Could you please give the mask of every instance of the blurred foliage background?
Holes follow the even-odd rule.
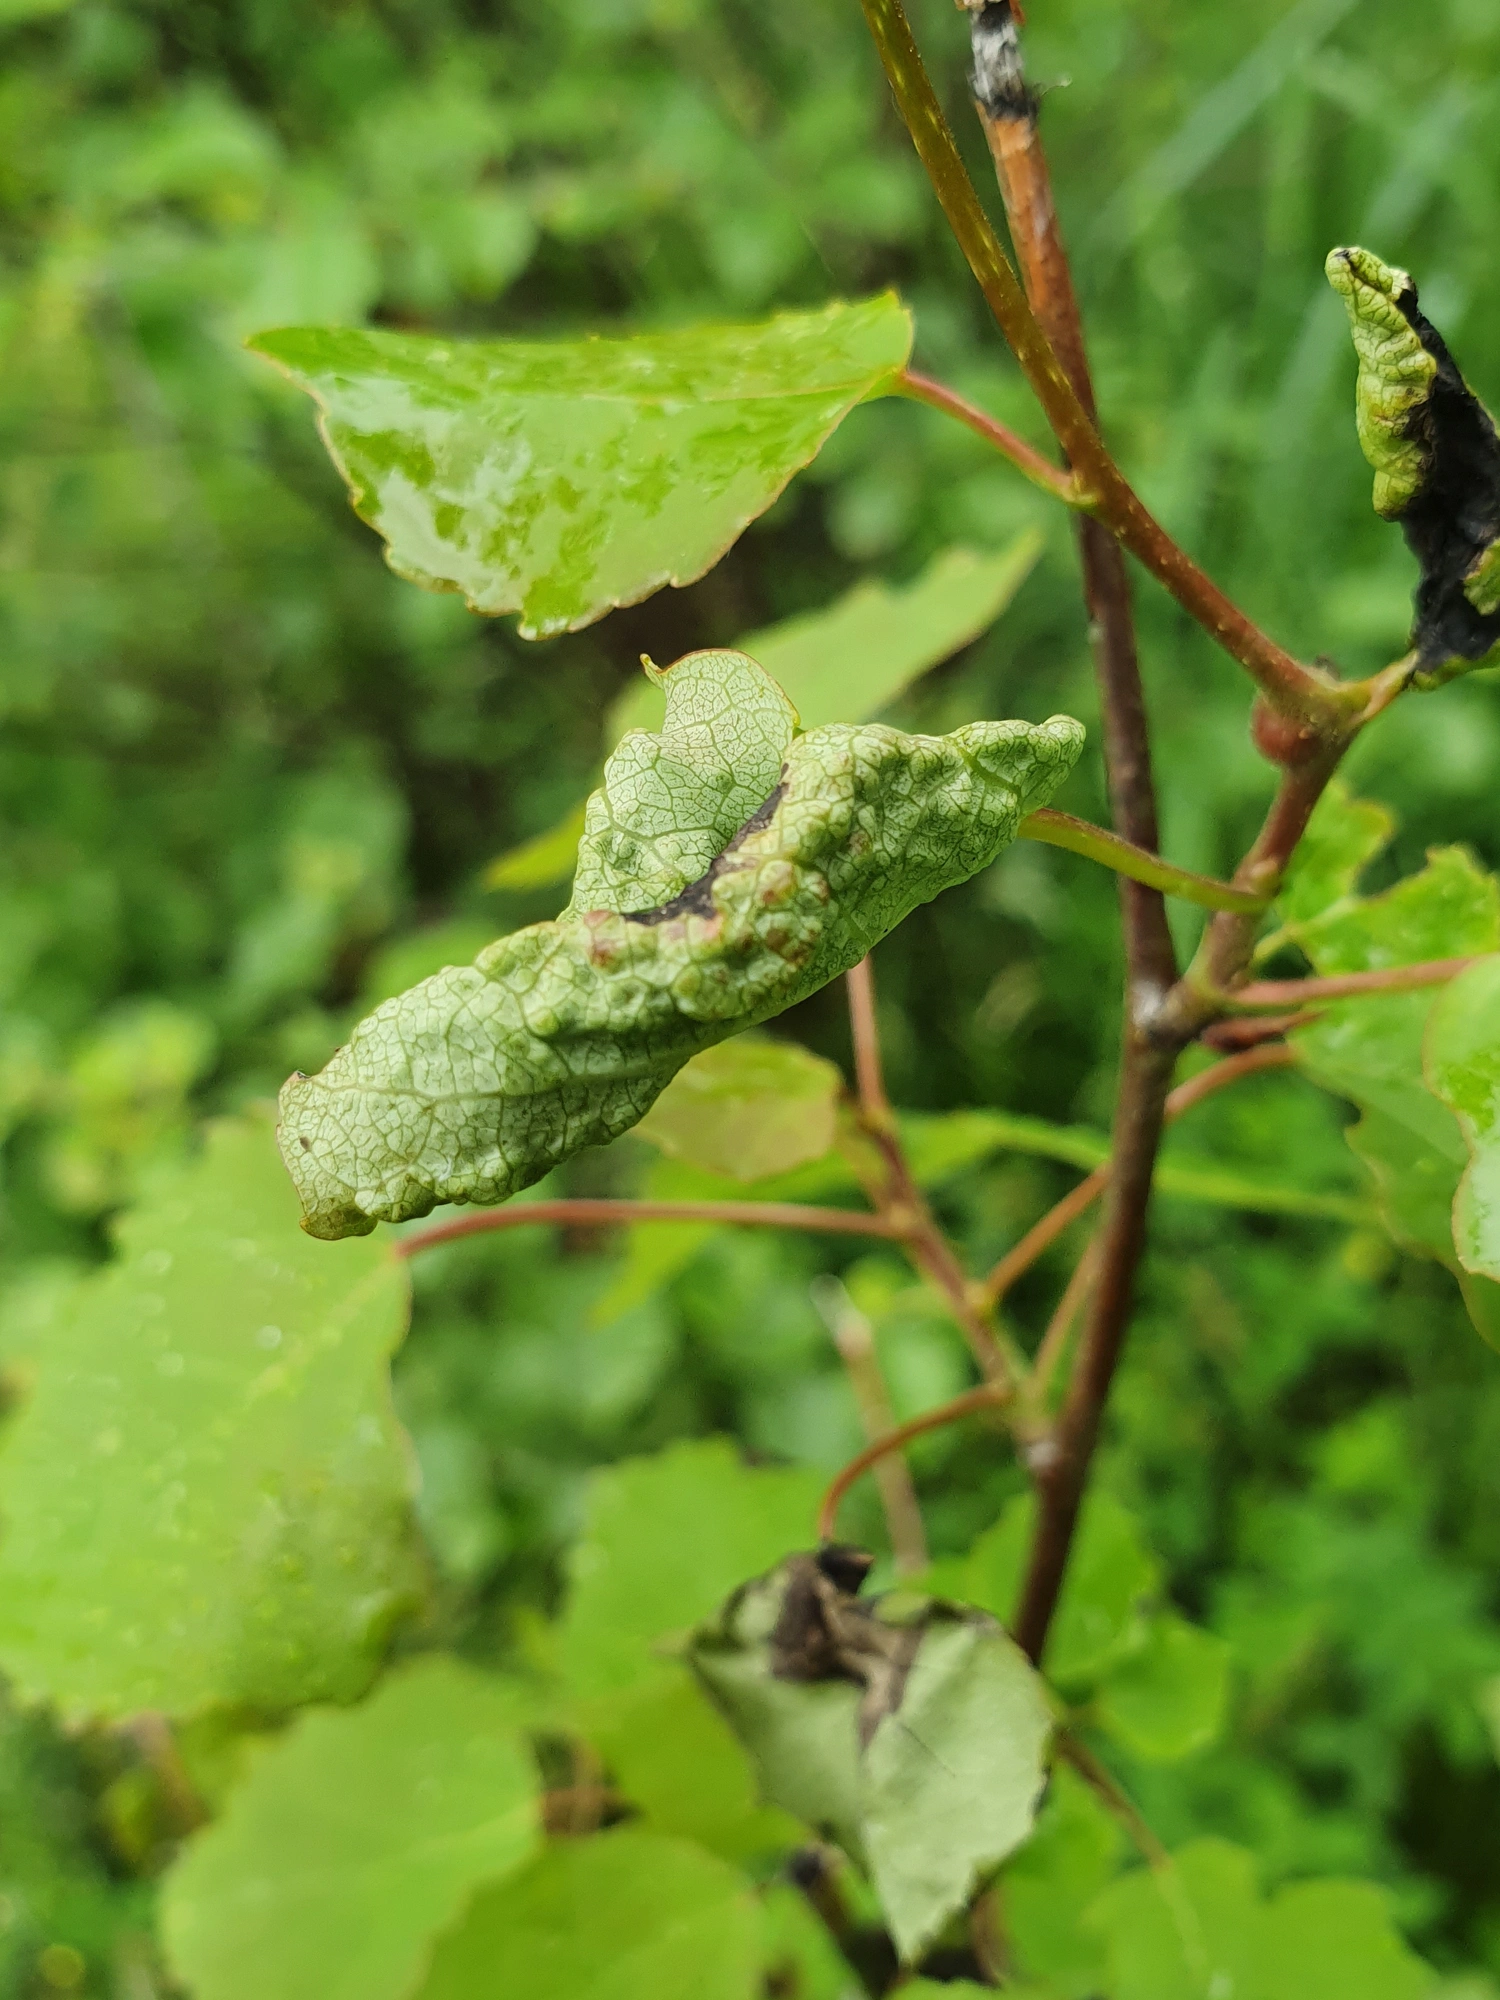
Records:
[[[902,701],[897,720],[945,729],[972,715],[1095,714],[1068,524],[974,441],[913,404],[870,406],[706,580],[540,646],[393,579],[347,506],[301,401],[238,348],[250,330],[308,320],[530,335],[671,325],[898,287],[918,314],[917,363],[1042,438],[897,124],[852,0],[0,0],[0,1368],[15,1394],[68,1274],[105,1254],[107,1218],[211,1111],[269,1095],[291,1067],[317,1068],[360,1008],[562,900],[484,892],[484,864],[570,807],[596,767],[603,714],[645,649],[662,661],[821,604],[863,575],[902,580],[949,544],[999,548],[1033,522],[1049,535],[1043,562],[997,629]],[[1317,1869],[1373,1874],[1436,1964],[1500,1967],[1500,1782],[1475,1691],[1500,1670],[1500,1374],[1439,1269],[1398,1260],[1375,1233],[1165,1201],[1100,1481],[1142,1517],[1180,1604],[1233,1646],[1235,1710],[1224,1740],[1183,1764],[1124,1773],[1164,1840],[1216,1831],[1256,1849],[1269,1881]],[[1352,359],[1321,261],[1347,239],[1409,265],[1480,393],[1500,398],[1500,17],[1490,0],[1278,0],[1236,9],[1172,0],[1032,0],[1029,45],[1113,444],[1163,519],[1283,641],[1364,672],[1403,650],[1411,562],[1373,513],[1351,418]],[[699,1432],[733,1431],[754,1451],[831,1469],[860,1441],[847,1382],[808,1292],[824,1253],[795,1240],[715,1236],[671,1284],[602,1313],[621,1255],[608,1239],[522,1233],[427,1264],[397,1390],[420,1457],[445,1638],[490,1660],[529,1643],[590,1466]],[[1111,883],[1067,856],[1027,846],[913,921],[879,955],[884,1029],[897,1101],[934,1110],[973,1102],[1101,1125],[1109,1112],[1119,969]],[[130,1746],[0,1711],[0,1992],[148,1995],[151,1843],[132,1811]],[[1226,869],[1269,795],[1236,671],[1146,582],[1138,592],[1169,852],[1195,868]],[[1359,746],[1351,778],[1402,816],[1390,874],[1454,838],[1499,864],[1500,707],[1492,673],[1413,703]],[[1293,1079],[1266,1078],[1196,1114],[1193,1150],[1358,1192],[1335,1106]],[[863,1256],[844,1275],[875,1323],[903,1414],[963,1386],[957,1343],[898,1265]],[[943,1208],[976,1263],[1000,1252],[1069,1181],[1062,1168],[1010,1156],[946,1189]],[[936,1552],[964,1547],[1015,1485],[994,1444],[959,1433],[917,1455]],[[991,184],[966,97],[964,23],[943,0],[923,0],[916,22],[982,186]],[[626,1144],[572,1166],[573,1190],[628,1189],[645,1153]],[[828,1056],[848,1054],[834,992],[779,1025]],[[1030,1338],[1067,1268],[1059,1259],[1027,1281],[1015,1313]],[[1096,759],[1061,803],[1103,814]]]

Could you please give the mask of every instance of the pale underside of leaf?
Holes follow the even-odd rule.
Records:
[[[282,1091],[280,1141],[312,1234],[335,1238],[428,1212],[438,1201],[502,1201],[584,1146],[606,1142],[638,1122],[682,1064],[704,1049],[780,1013],[851,967],[914,908],[987,866],[1069,773],[1082,744],[1081,726],[1061,716],[1042,724],[977,723],[944,738],[913,737],[879,725],[823,727],[789,743],[776,788],[735,833],[727,815],[708,829],[722,848],[697,881],[680,872],[696,858],[675,853],[644,815],[640,782],[659,782],[665,767],[631,737],[607,769],[601,807],[592,806],[579,870],[610,885],[616,906],[633,900],[613,857],[601,866],[596,846],[627,828],[658,904],[648,909],[575,911],[497,942],[469,968],[450,968],[376,1010],[318,1077],[294,1077]],[[673,759],[723,764],[710,734],[693,749],[668,710]],[[692,787],[684,818],[701,833],[715,806],[709,790]]]

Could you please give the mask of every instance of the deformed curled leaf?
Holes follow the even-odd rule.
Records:
[[[333,1239],[426,1213],[439,1202],[499,1202],[585,1146],[609,1141],[636,1123],[691,1056],[790,1007],[850,968],[918,906],[982,869],[1013,839],[1025,814],[1048,802],[1078,757],[1084,731],[1074,720],[975,723],[939,739],[874,725],[831,725],[794,737],[795,716],[772,682],[745,655],[695,655],[667,671],[668,715],[660,738],[634,731],[621,742],[588,809],[574,901],[561,917],[497,941],[468,968],[448,968],[375,1010],[317,1077],[294,1076],[282,1090],[280,1140],[310,1234]]]
[[[1331,252],[1326,275],[1347,306],[1359,367],[1356,408],[1360,443],[1375,472],[1374,506],[1384,518],[1399,521],[1421,568],[1412,641],[1418,656],[1420,685],[1455,672],[1454,662],[1477,663],[1500,641],[1500,438],[1489,413],[1464,381],[1442,337],[1420,310],[1417,289],[1407,272],[1386,265],[1369,251],[1352,246]]]
[[[859,1550],[834,1546],[795,1556],[743,1587],[696,1633],[688,1656],[693,1669],[755,1761],[765,1796],[839,1844],[869,1871],[903,1960],[914,1961],[988,1873],[1028,1837],[1040,1797],[1051,1718],[1039,1678],[996,1621],[971,1607],[905,1592],[864,1602],[858,1595],[871,1559]]]

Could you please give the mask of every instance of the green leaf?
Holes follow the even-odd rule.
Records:
[[[1456,1117],[1471,1158],[1460,1184],[1453,1213],[1453,1236],[1459,1259],[1468,1272],[1500,1281],[1500,958],[1490,956],[1464,973],[1439,995],[1431,1010],[1426,1037],[1426,1074],[1431,1087]]]
[[[520,613],[523,635],[539,637],[589,624],[612,608],[702,576],[812,458],[851,409],[904,367],[911,345],[910,317],[891,294],[868,301],[784,315],[757,326],[705,327],[620,340],[467,343],[409,334],[301,327],[262,333],[248,343],[317,399],[324,438],[361,516],[384,537],[395,572],[428,587],[460,590],[474,610]]]
[[[493,891],[529,892],[570,878],[574,870],[579,842],[583,834],[586,801],[581,801],[552,826],[493,860],[480,877],[484,888]]]
[[[479,1893],[463,1921],[440,1942],[416,2000],[755,2000],[761,1955],[760,1915],[747,1880],[725,1863],[683,1843],[628,1828],[557,1844],[518,1876]]]
[[[1165,1763],[1176,1762],[1212,1744],[1222,1732],[1228,1696],[1230,1648],[1218,1638],[1170,1613],[1159,1613],[1148,1622],[1144,1644],[1111,1670],[1095,1703],[1098,1722],[1123,1747],[1142,1760]]]
[[[1302,926],[1332,910],[1341,910],[1356,898],[1357,884],[1365,868],[1387,847],[1395,832],[1395,816],[1379,802],[1354,798],[1342,779],[1335,777],[1326,789],[1295,852],[1288,876],[1278,897],[1276,908],[1285,930],[1295,935]]]
[[[666,1153],[702,1169],[749,1184],[823,1158],[833,1148],[843,1077],[835,1065],[794,1044],[745,1035],[706,1051],[679,1071],[637,1129]]]
[[[766,1796],[845,1848],[870,1874],[903,1960],[914,1960],[990,1871],[1028,1835],[1040,1793],[1052,1718],[1037,1675],[995,1622],[974,1610],[906,1592],[861,1602],[862,1560],[846,1573],[844,1552],[795,1556],[740,1589],[694,1636],[690,1663],[756,1762]]]
[[[539,1845],[537,1778],[510,1690],[449,1658],[433,1656],[398,1672],[354,1710],[310,1713],[259,1754],[220,1821],[191,1840],[167,1879],[163,1907],[164,1936],[173,1964],[198,2000],[401,2000],[427,1962],[434,1936],[460,1914],[477,1885],[513,1873]]]
[[[762,1895],[764,1990],[768,2000],[783,1994],[790,2000],[856,2000],[862,1989],[860,1982],[803,1895],[785,1882],[773,1882]],[[952,1998],[954,1989],[944,1989]]]
[[[387,1362],[407,1323],[407,1282],[401,1266],[369,1245],[322,1254],[296,1231],[296,1211],[266,1125],[243,1121],[211,1127],[202,1157],[172,1171],[118,1224],[116,1260],[82,1284],[36,1359],[35,1385],[0,1451],[0,1660],[27,1697],[50,1697],[73,1718],[157,1709],[180,1715],[221,1703],[274,1712],[316,1700],[350,1700],[369,1682],[394,1620],[416,1597],[419,1575],[409,1537],[409,1464],[388,1400]]]
[[[1137,1871],[1113,1884],[1093,1905],[1086,1920],[1106,1936],[1111,1968],[1111,2000],[1291,2000],[1426,2000],[1434,1975],[1408,1949],[1391,1924],[1381,1892],[1370,1884],[1334,1881],[1303,1882],[1283,1890],[1269,1903],[1260,1902],[1251,1855],[1218,1840],[1201,1840],[1181,1850],[1163,1871]]]
[[[696,656],[668,674],[668,721],[661,738],[627,737],[589,809],[574,906],[557,921],[530,927],[487,948],[470,968],[441,972],[368,1016],[318,1077],[294,1076],[282,1090],[280,1141],[312,1234],[332,1239],[428,1212],[437,1202],[503,1200],[584,1146],[608,1141],[636,1123],[691,1056],[783,1011],[848,969],[916,907],[981,869],[1014,838],[1022,817],[1052,795],[1078,756],[1082,732],[1075,722],[979,723],[942,738],[915,738],[878,725],[817,729],[790,743],[774,790],[736,832],[736,751],[756,762],[754,791],[771,771],[776,730],[790,718],[778,690],[741,656]],[[733,713],[711,704],[714,675],[740,692]],[[747,733],[742,712],[754,685],[755,724]],[[624,871],[628,849],[640,871],[638,893]],[[606,891],[615,908],[580,909]],[[706,852],[715,856],[695,881],[690,872]]]
[[[918,1955],[999,1861],[1020,1845],[1030,1831],[1042,1788],[1051,1717],[1037,1677],[1017,1647],[990,1621],[932,1611],[898,1708],[880,1722],[865,1754],[861,1800],[864,1838],[874,1878],[897,1945],[908,1961]]]
[[[569,1593],[560,1633],[560,1656],[571,1690],[581,1698],[609,1693],[661,1675],[665,1666],[657,1642],[683,1638],[743,1576],[765,1568],[806,1539],[821,1496],[821,1482],[808,1471],[749,1469],[726,1440],[678,1443],[652,1458],[631,1460],[596,1473],[590,1481],[584,1529],[568,1560]]]
[[[1095,1679],[1138,1643],[1140,1605],[1159,1588],[1159,1568],[1144,1544],[1135,1517],[1108,1494],[1095,1489],[1086,1497],[1044,1663],[1049,1679],[1067,1686]],[[976,1541],[964,1570],[963,1595],[1007,1623],[1019,1600],[1035,1519],[1035,1498],[1027,1493],[1010,1501],[996,1524]]]
[[[640,1812],[642,1824],[654,1832],[690,1839],[734,1862],[795,1845],[800,1833],[792,1819],[760,1804],[753,1770],[741,1745],[700,1689],[681,1668],[672,1668],[658,1677],[586,1705],[576,1717],[578,1728],[604,1759],[616,1789]]]
[[[1423,1045],[1435,994],[1429,990],[1366,997],[1325,1006],[1318,1021],[1294,1038],[1299,1061],[1315,1082],[1355,1102],[1364,1114],[1348,1135],[1351,1146],[1369,1169],[1378,1191],[1382,1221],[1401,1245],[1461,1270],[1453,1239],[1452,1206],[1469,1155],[1459,1122],[1423,1078]],[[1320,974],[1342,974],[1454,956],[1487,955],[1500,947],[1500,889],[1461,848],[1433,849],[1425,869],[1375,898],[1345,897],[1299,928],[1298,940]],[[1488,1302],[1471,1290],[1470,1310],[1482,1332],[1489,1319]]]
[[[1036,564],[1045,542],[1039,530],[1027,529],[998,554],[982,556],[961,547],[944,552],[911,584],[901,589],[877,580],[863,581],[826,608],[758,631],[736,643],[781,684],[806,728],[874,719],[906,687],[979,636],[1001,615]],[[660,694],[648,683],[635,683],[611,708],[605,729],[608,741],[617,742],[628,728],[659,728],[662,714]]]
[[[877,581],[862,582],[825,610],[773,626],[738,642],[738,650],[755,658],[785,689],[805,728],[873,719],[905,687],[980,634],[1000,615],[1034,566],[1043,544],[1039,532],[1028,529],[1001,553],[985,557],[957,548],[938,557],[914,584],[899,590]],[[567,879],[573,872],[585,808],[580,804],[550,829],[496,859],[485,872],[483,883],[489,889],[529,890]],[[635,682],[611,706],[604,729],[611,749],[632,729],[660,731],[665,706],[659,685],[650,678]]]
[[[1023,1974],[1043,1980],[1069,1996],[1100,1992],[1104,1985],[1104,1950],[1096,1931],[1078,1921],[1081,1913],[1116,1874],[1126,1839],[1121,1828],[1092,1791],[1067,1765],[1059,1762],[1053,1768],[1046,1798],[1032,1836],[1006,1865],[1001,1880],[1006,1929]]]
[[[668,689],[666,713],[658,735],[636,730],[623,737],[605,766],[602,785],[587,801],[572,893],[565,917],[596,911],[635,912],[656,910],[705,873],[776,788],[799,724],[796,712],[776,682],[749,656],[731,650],[691,653],[665,671],[646,663],[651,681]]]

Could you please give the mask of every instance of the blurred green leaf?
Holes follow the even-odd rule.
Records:
[[[1459,1258],[1467,1272],[1500,1281],[1500,1211],[1497,1207],[1497,1173],[1500,1169],[1500,993],[1500,958],[1491,957],[1470,968],[1441,992],[1433,1003],[1426,1031],[1426,1076],[1433,1090],[1456,1117],[1472,1157],[1459,1186],[1453,1213],[1453,1234]]]
[[[1066,1687],[1091,1681],[1110,1668],[1138,1642],[1141,1606],[1159,1587],[1159,1568],[1144,1544],[1136,1518],[1108,1493],[1093,1489],[1085,1500],[1043,1666],[1049,1678]],[[1009,1502],[998,1521],[975,1542],[963,1571],[963,1595],[1008,1623],[1019,1601],[1035,1520],[1035,1498],[1027,1493]]]
[[[1367,996],[1325,1006],[1317,1021],[1294,1038],[1300,1064],[1316,1083],[1356,1102],[1364,1115],[1349,1133],[1350,1144],[1369,1169],[1377,1187],[1383,1221],[1397,1241],[1458,1269],[1450,1211],[1468,1155],[1455,1116],[1426,1084],[1422,1066],[1423,1038],[1435,1003],[1433,990]],[[1319,974],[1337,975],[1450,957],[1488,954],[1500,947],[1500,890],[1463,849],[1433,849],[1425,869],[1378,896],[1358,900],[1347,893],[1298,928],[1298,939]],[[1489,1317],[1486,1304],[1475,1301],[1475,1324]]]
[[[464,1919],[440,1941],[415,2000],[657,2000],[755,2000],[760,1962],[760,1918],[747,1879],[721,1861],[685,1843],[628,1828],[557,1844],[518,1876],[478,1894]]]
[[[1007,1863],[1000,1881],[1006,1928],[1023,1975],[1043,1980],[1066,1995],[1083,1997],[1104,1989],[1104,1951],[1096,1932],[1080,1922],[1080,1915],[1116,1874],[1126,1844],[1123,1830],[1088,1785],[1060,1760],[1053,1767],[1047,1794],[1032,1836]]]
[[[999,554],[986,556],[961,548],[945,551],[910,585],[898,588],[877,580],[863,581],[825,609],[760,630],[736,642],[784,688],[806,731],[829,723],[871,720],[910,684],[979,636],[1000,617],[1039,560],[1045,537],[1027,529]],[[660,727],[661,697],[650,684],[634,683],[611,707],[606,724],[606,739],[616,743],[628,729]]]
[[[792,1043],[744,1035],[702,1053],[680,1071],[637,1128],[638,1134],[687,1164],[749,1184],[823,1158],[833,1148],[843,1077],[835,1065]]]
[[[1175,1762],[1209,1746],[1219,1737],[1224,1724],[1229,1688],[1230,1650],[1220,1638],[1168,1612],[1158,1612],[1148,1622],[1142,1646],[1111,1668],[1096,1699],[1098,1723],[1128,1751],[1148,1761]]]
[[[450,1658],[430,1658],[402,1668],[355,1710],[310,1713],[261,1751],[218,1822],[192,1839],[168,1877],[163,1906],[164,1935],[174,1966],[198,2000],[257,2000],[271,1992],[288,2000],[399,2000],[427,1962],[433,1939],[461,1913],[477,1885],[509,1876],[532,1856],[540,1840],[536,1773],[510,1690]]]
[[[642,1825],[654,1832],[689,1839],[731,1861],[746,1862],[758,1855],[795,1846],[800,1834],[795,1821],[760,1803],[753,1771],[743,1749],[698,1686],[679,1668],[670,1668],[659,1677],[585,1705],[577,1717],[578,1726],[604,1759],[617,1789],[640,1812]]]
[[[1434,1976],[1408,1949],[1391,1923],[1382,1893],[1371,1884],[1335,1881],[1303,1882],[1284,1889],[1267,1904],[1259,1899],[1252,1856],[1219,1840],[1201,1840],[1181,1850],[1165,1870],[1135,1872],[1112,1885],[1093,1905],[1088,1919],[1107,1939],[1111,1969],[1110,2000],[1215,2000],[1228,1992],[1254,2000],[1302,2000],[1314,1993],[1329,2000],[1427,2000]]]
[[[526,892],[571,879],[576,866],[579,842],[584,832],[586,800],[573,807],[556,824],[496,858],[486,867],[481,878],[484,888],[494,891]]]
[[[171,1170],[118,1226],[118,1256],[109,1268],[83,1282],[36,1358],[34,1384],[0,1451],[0,1659],[28,1698],[50,1697],[69,1717],[118,1716],[149,1708],[183,1715],[213,1704],[242,1704],[274,1712],[308,1701],[353,1698],[369,1681],[392,1624],[419,1589],[408,1525],[409,1468],[390,1408],[385,1363],[405,1330],[408,1291],[401,1267],[372,1246],[327,1255],[302,1236],[267,1124],[255,1121],[211,1127],[202,1157]]]
[[[570,1688],[579,1698],[605,1694],[650,1679],[665,1669],[658,1643],[683,1639],[738,1581],[768,1567],[808,1538],[821,1494],[821,1482],[810,1472],[748,1468],[728,1441],[681,1442],[656,1455],[596,1472],[590,1483],[585,1526],[569,1557],[569,1592],[560,1635],[561,1657]]]
[[[318,400],[327,442],[361,515],[386,538],[392,568],[427,587],[459,589],[476,611],[520,611],[522,633],[535,638],[589,624],[613,607],[701,576],[814,455],[850,410],[904,365],[912,342],[909,317],[890,294],[867,302],[781,316],[761,326],[715,328],[590,343],[457,343],[420,336],[308,328],[262,332],[249,343]]]

